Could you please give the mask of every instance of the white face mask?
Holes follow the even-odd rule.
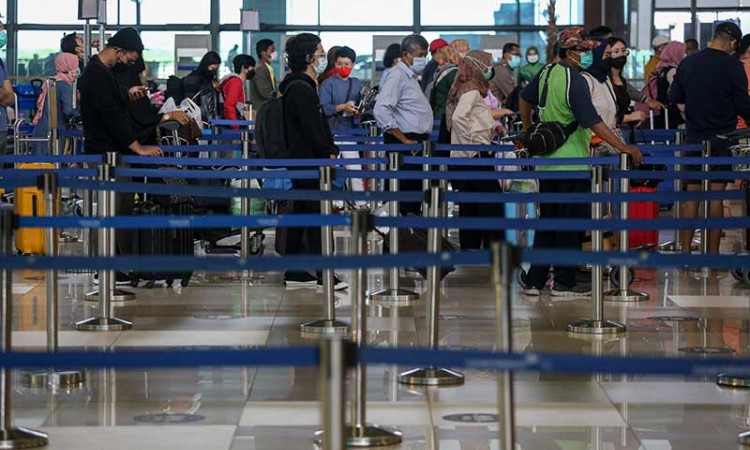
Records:
[[[314,65],[315,71],[317,74],[321,74],[325,72],[326,67],[327,63],[327,57],[325,56],[321,56],[321,57],[317,59],[317,65]]]
[[[270,59],[272,61],[278,61],[278,53],[279,52],[275,51],[271,54]]]
[[[413,59],[413,63],[411,67],[412,70],[415,74],[420,75],[422,74],[427,64],[427,60],[426,57],[414,57]]]
[[[538,62],[539,60],[539,55],[528,55],[527,58],[527,60],[530,64],[534,64]]]

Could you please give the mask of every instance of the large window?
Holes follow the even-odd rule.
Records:
[[[141,3],[142,24],[183,24],[188,23],[209,25],[210,19],[210,2],[205,0],[161,0],[157,1],[145,1]]]

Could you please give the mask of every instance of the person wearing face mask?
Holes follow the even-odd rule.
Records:
[[[512,112],[508,110],[494,111],[485,103],[485,98],[490,94],[489,80],[492,76],[492,55],[482,51],[470,51],[461,63],[454,83],[448,95],[446,107],[445,121],[451,137],[450,144],[467,146],[466,150],[452,151],[450,156],[454,158],[486,158],[494,156],[482,151],[469,150],[472,145],[491,145],[493,138],[497,133],[497,127],[495,121]],[[477,250],[488,247],[492,242],[502,240],[504,236],[503,230],[459,230],[461,250]],[[483,204],[460,203],[459,207],[460,217],[496,217],[500,218],[504,216],[504,204],[499,203]],[[474,192],[497,193],[501,192],[501,187],[497,180],[472,180],[452,180],[452,186],[462,192]],[[455,169],[463,171],[495,171],[493,166],[462,166]]]
[[[558,41],[560,61],[546,67],[521,93],[520,109],[523,123],[523,131],[527,132],[531,128],[533,107],[540,104],[543,96],[545,108],[541,108],[540,117],[541,122],[557,122],[571,130],[562,146],[550,154],[542,157],[553,161],[560,158],[588,158],[592,131],[600,138],[618,151],[632,156],[635,166],[643,161],[639,148],[627,145],[615,135],[599,116],[592,102],[589,87],[581,72],[591,67],[594,61],[592,50],[600,44],[590,39],[582,27],[571,27],[561,32]],[[577,297],[591,295],[591,283],[580,280],[576,264],[568,266],[555,266],[553,287],[551,293],[552,297]],[[575,231],[536,231],[534,242],[534,249],[580,249],[585,233]],[[590,217],[589,205],[566,203],[543,203],[540,209],[540,218],[583,219]],[[532,266],[527,274],[521,280],[525,295],[538,296],[549,280],[550,264],[538,264]],[[579,193],[590,192],[590,182],[586,180],[540,180],[539,193]],[[590,170],[588,165],[566,163],[535,167],[537,171],[560,170]]]
[[[256,52],[258,59],[258,65],[256,68],[255,75],[251,81],[251,101],[253,108],[253,114],[256,115],[263,105],[272,98],[277,90],[277,84],[273,68],[270,63],[278,60],[278,54],[274,42],[268,39],[262,39],[256,43]]]
[[[438,70],[440,63],[436,56],[438,51],[445,47],[449,47],[449,43],[443,39],[438,38],[432,41],[429,47],[429,52],[431,56],[431,60],[427,64],[420,80],[420,85],[427,98],[430,98],[429,90],[432,86],[436,76],[436,71]]]
[[[462,59],[460,54],[450,46],[445,46],[436,52],[434,57],[438,62],[439,65],[430,88],[427,91],[429,100],[432,107],[434,117],[438,120],[444,121],[445,112],[448,96],[458,72],[458,66]],[[447,128],[442,126],[441,129],[446,135],[438,141],[444,143],[450,142],[450,138],[447,134]]]
[[[384,143],[389,144],[414,144],[428,140],[434,124],[432,109],[419,85],[418,78],[425,68],[428,43],[424,37],[415,34],[405,37],[401,44],[401,60],[389,71],[387,83],[382,83],[374,110],[374,115],[378,124],[384,131]],[[420,180],[401,180],[401,191],[422,191],[422,185]],[[421,203],[401,202],[401,214],[419,214],[421,210]],[[403,170],[421,170],[421,166],[404,165]]]
[[[738,116],[743,117],[747,122],[750,118],[750,97],[748,93],[748,81],[742,63],[734,55],[742,39],[741,28],[732,22],[724,22],[717,26],[708,47],[684,59],[678,68],[671,87],[670,102],[674,104],[684,104],[687,133],[687,144],[699,144],[705,141],[711,142],[711,157],[732,157],[731,148],[733,144],[732,140],[718,139],[719,135],[728,133],[736,129]],[[681,218],[696,218],[698,213],[698,202],[681,202]],[[714,254],[719,252],[722,229],[716,229],[709,232],[709,251]],[[683,230],[679,235],[683,252],[690,253],[694,230]],[[722,218],[724,214],[722,200],[710,201],[709,217],[714,218]],[[733,180],[711,180],[710,190],[724,190]],[[701,191],[701,180],[687,180],[689,191]],[[732,165],[711,165],[710,171],[732,171]],[[686,166],[686,170],[702,171],[702,166]]]
[[[57,125],[59,129],[66,129],[70,119],[79,115],[78,108],[73,108],[73,85],[78,75],[79,59],[74,55],[66,53],[59,53],[55,59],[56,72],[55,76],[57,97]],[[33,120],[34,127],[33,137],[44,138],[48,137],[49,127],[49,105],[47,101],[47,83],[42,86],[42,91],[37,101],[37,113]],[[48,150],[48,145],[41,143],[36,143],[34,147],[36,154],[46,154]]]
[[[183,84],[185,97],[193,100],[200,106],[203,120],[206,121],[218,117],[219,112],[218,107],[218,93],[219,83],[217,77],[218,71],[221,64],[221,58],[219,54],[213,50],[204,55],[199,64],[198,68],[186,76],[183,80]]]
[[[666,128],[673,129],[684,123],[679,106],[670,102],[669,94],[677,69],[677,68],[686,55],[686,46],[682,42],[674,41],[670,41],[662,50],[659,61],[655,69],[656,75],[650,79],[643,89],[648,96],[657,100],[667,108],[669,112],[669,123]],[[656,111],[654,123],[655,128],[665,128],[666,116],[662,111]]]
[[[648,83],[652,77],[656,76],[658,73],[656,69],[660,60],[661,54],[664,48],[670,41],[669,37],[661,35],[657,35],[652,41],[652,46],[654,53],[644,67],[644,77],[646,82]]]
[[[625,141],[620,128],[620,124],[633,122],[639,123],[645,120],[645,115],[641,112],[629,113],[629,99],[626,105],[618,103],[615,89],[609,76],[613,61],[611,57],[612,47],[608,40],[600,37],[596,37],[591,39],[599,45],[592,50],[593,62],[591,66],[581,73],[588,83],[592,102],[598,114],[604,123],[620,140]],[[597,134],[592,134],[591,144],[595,156],[610,156],[618,153],[615,149],[605,142]]]
[[[517,86],[517,77],[515,71],[521,64],[521,56],[520,47],[515,43],[506,43],[503,48],[502,62],[494,67],[495,71],[494,77],[490,81],[490,87],[494,96],[505,106],[508,107],[513,93]]]
[[[356,60],[356,53],[350,48],[345,46],[338,48],[334,55],[334,66],[333,75],[321,83],[319,91],[320,97],[320,103],[331,129],[354,128],[354,116],[357,112],[357,105],[360,101],[362,84],[360,80],[350,76]]]
[[[220,88],[224,98],[224,105],[223,110],[224,118],[228,120],[238,120],[239,114],[242,110],[244,102],[244,82],[253,78],[255,74],[256,61],[251,55],[241,54],[234,57],[232,62],[234,73],[228,75],[220,82]],[[239,125],[230,127],[233,129],[239,129]]]
[[[317,88],[316,78],[325,70],[327,59],[319,37],[308,32],[290,37],[286,44],[286,50],[290,72],[279,85],[279,89],[283,103],[284,129],[288,150],[292,158],[306,159],[319,158],[336,158],[339,153],[329,126],[321,108]],[[303,253],[305,235],[307,242],[307,248],[310,254],[317,255],[321,254],[321,228],[306,227],[308,228],[290,228],[287,232],[287,237],[285,245],[286,255],[297,255]],[[322,278],[319,272],[315,275],[307,271],[288,271],[285,275],[284,280],[287,287],[322,287]],[[320,201],[294,201],[293,214],[320,214]],[[293,189],[319,190],[318,180],[292,180]],[[349,286],[335,276],[334,289],[339,290],[345,289]]]
[[[84,148],[86,154],[102,154],[108,152],[115,152],[125,155],[134,154],[142,156],[162,156],[162,150],[158,147],[141,145],[136,138],[127,118],[131,99],[144,97],[146,94],[144,86],[137,86],[127,90],[117,80],[112,70],[118,62],[129,66],[138,59],[144,48],[138,32],[132,27],[122,29],[109,39],[103,51],[91,58],[84,70],[78,83],[80,94],[80,109],[84,132]],[[116,215],[131,215],[134,208],[134,198],[132,194],[118,193],[115,201]],[[117,230],[115,238],[118,254],[133,254],[132,235],[126,230]],[[128,277],[118,273],[117,282],[130,282]],[[127,178],[118,177],[118,181],[131,181]],[[94,232],[93,245],[97,244]]]
[[[623,39],[616,37],[611,37],[608,41],[611,47],[611,70],[609,74],[611,80],[616,94],[618,110],[624,111],[630,107],[631,101],[638,104],[642,104],[653,110],[658,110],[664,106],[658,101],[649,97],[639,90],[633,87],[623,75],[623,70],[627,64],[629,54],[628,45]]]
[[[533,46],[527,49],[526,54],[526,62],[528,63],[521,67],[519,74],[519,80],[522,86],[524,86],[531,82],[542,69],[543,69],[544,65],[540,60],[539,52],[537,47]]]
[[[327,63],[325,71],[317,78],[318,85],[321,86],[325,80],[331,77],[336,75],[336,58],[335,53],[342,47],[338,46],[333,46],[328,50],[327,55]]]

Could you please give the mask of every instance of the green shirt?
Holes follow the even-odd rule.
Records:
[[[436,120],[442,120],[446,110],[448,96],[458,72],[456,66],[445,67],[441,72],[436,73],[436,83],[430,93],[430,101],[433,111],[433,115]],[[444,72],[446,74],[441,77]]]
[[[541,109],[541,122],[548,122],[557,121],[565,126],[577,120],[570,103],[571,92],[576,92],[570,87],[577,81],[576,77],[585,84],[585,80],[574,70],[557,63],[553,68],[540,75],[538,87],[539,97],[540,100],[545,80],[549,76],[548,94],[545,107]],[[590,156],[591,130],[579,126],[577,130],[573,133],[559,149],[544,158],[586,158]],[[558,166],[538,166],[536,170],[589,170],[588,165],[560,165]],[[591,103],[590,97],[587,102]]]
[[[531,63],[522,66],[519,72],[519,79],[520,83],[530,83],[545,66],[545,65],[540,62],[531,64]]]

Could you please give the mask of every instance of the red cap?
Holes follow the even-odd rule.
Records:
[[[430,43],[429,49],[430,53],[434,53],[435,52],[441,48],[449,46],[449,43],[445,40],[441,38],[434,40]]]

